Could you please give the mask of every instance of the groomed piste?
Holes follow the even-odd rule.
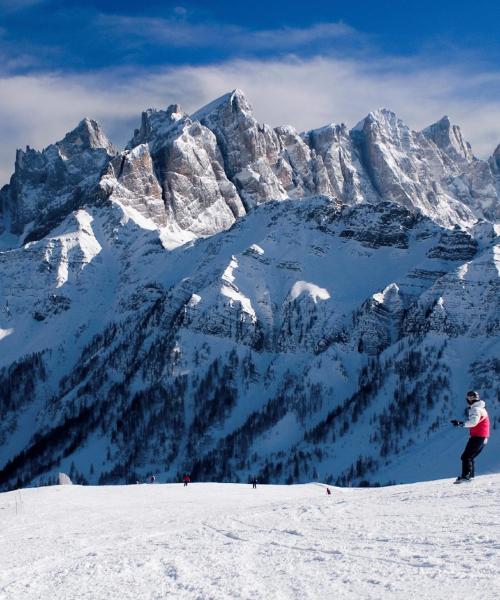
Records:
[[[56,486],[21,490],[0,494],[0,598],[7,600],[49,599],[230,599],[312,599],[329,598],[354,599],[466,599],[497,600],[500,596],[500,474],[480,476],[467,485],[455,486],[450,479],[381,488],[331,488],[331,496],[321,484],[271,486],[238,484],[194,483],[185,488],[180,484],[146,484],[102,487]]]

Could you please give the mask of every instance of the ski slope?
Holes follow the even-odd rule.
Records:
[[[404,599],[480,598],[484,600],[500,598],[500,474],[479,476],[473,483],[455,486],[451,479],[383,488],[332,488],[329,497],[323,485],[260,486],[255,490],[242,484],[146,485],[103,487],[57,486],[0,493],[0,596],[1,600],[56,599],[230,599]]]

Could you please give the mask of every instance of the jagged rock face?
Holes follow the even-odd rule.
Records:
[[[472,259],[478,251],[478,243],[471,235],[456,227],[452,230],[443,232],[440,237],[438,245],[430,249],[428,256],[432,258],[441,258],[445,260],[460,260],[464,261]]]
[[[444,153],[454,162],[458,162],[462,161],[469,162],[473,160],[472,150],[470,144],[464,140],[459,127],[451,124],[450,119],[446,116],[439,121],[424,129],[422,133],[429,139],[433,141],[438,148]]]
[[[293,127],[277,127],[273,129],[266,125],[259,124],[253,116],[251,107],[241,91],[237,89],[213,102],[192,115],[192,119],[198,120],[215,134],[222,154],[227,175],[235,185],[247,210],[266,201],[320,194],[328,195],[334,198],[335,194],[322,158],[308,143],[307,136],[301,137]]]
[[[0,192],[3,227],[19,234],[30,221],[35,221],[32,239],[39,237],[73,209],[94,201],[114,200],[149,221],[152,228],[165,228],[173,235],[170,245],[225,230],[250,209],[264,202],[317,195],[328,195],[337,206],[390,201],[401,205],[416,214],[422,214],[449,228],[456,224],[469,229],[478,218],[495,222],[500,219],[500,184],[499,149],[488,162],[476,159],[458,128],[445,117],[421,132],[412,131],[393,113],[385,109],[371,113],[350,131],[343,125],[331,125],[299,135],[292,127],[271,127],[258,123],[246,98],[240,90],[234,90],[189,116],[176,104],[165,110],[147,110],[126,149],[118,158],[96,123],[87,119],[61,141],[43,151],[19,151],[12,183]],[[96,179],[102,172],[101,184],[95,188]]]
[[[500,329],[500,248],[498,244],[494,244],[474,260],[466,262],[452,272],[437,280],[429,290],[423,294],[408,316],[405,326],[408,331],[413,333],[417,330],[440,332],[452,336],[466,335],[472,337],[486,336],[491,337],[498,336]]]
[[[134,131],[134,135],[127,145],[127,149],[131,149],[139,145],[151,142],[157,142],[161,144],[161,140],[165,139],[178,122],[184,122],[187,115],[184,113],[179,105],[170,105],[166,111],[149,109],[142,113],[140,128]]]
[[[154,173],[153,162],[147,144],[140,144],[114,158],[109,164],[106,172],[100,180],[100,186],[109,199],[118,201],[123,205],[131,208],[160,226],[165,226],[167,222],[165,206],[160,185]]]
[[[464,225],[472,224],[475,219],[473,214],[465,205],[453,201],[442,184],[443,179],[448,176],[448,170],[435,145],[430,143],[422,133],[412,132],[390,111],[383,110],[371,114],[352,131],[354,141],[357,145],[364,165],[379,196],[383,199],[398,203],[412,211],[424,214],[447,226],[457,223]]]
[[[408,154],[412,147],[411,133],[392,112],[383,110],[371,114],[363,121],[357,125],[353,133],[363,161],[371,177],[372,182],[380,197],[401,204],[411,210],[412,206],[412,197],[419,191],[412,185],[415,172],[412,162]],[[408,176],[401,180],[398,176],[401,170]]]
[[[364,206],[357,206],[353,208],[344,208],[344,216],[343,221],[344,227],[340,233],[341,237],[354,239],[370,247],[377,248],[383,246],[397,246],[401,248],[407,248],[409,243],[409,234],[414,226],[421,221],[421,217],[412,213],[396,204],[380,202],[368,214]]]
[[[364,201],[377,202],[379,197],[372,183],[362,167],[358,150],[352,142],[349,132],[345,125],[331,125],[309,132],[304,136],[308,143],[316,152],[321,159],[328,183],[324,193],[329,196],[329,188],[331,193],[348,205],[352,205]],[[323,170],[319,168],[320,181],[324,180]]]
[[[102,170],[115,152],[111,144],[104,135],[95,121],[84,119],[76,129],[66,135],[64,139],[40,152],[27,148],[25,152],[19,149],[16,155],[15,171],[10,183],[2,191],[2,203],[5,210],[9,210],[11,229],[13,233],[21,234],[26,226],[33,221],[33,229],[38,230],[53,226],[67,214],[90,200],[92,191]]]
[[[448,227],[458,224],[469,227],[477,218],[485,218],[494,221],[498,220],[498,195],[493,158],[488,162],[475,159],[468,144],[463,139],[459,128],[445,118],[421,132],[412,131],[390,111],[382,110],[371,113],[350,132],[342,125],[332,125],[309,132],[303,137],[321,158],[329,180],[332,192],[344,203],[352,205],[363,201],[375,203],[388,200],[402,205],[414,212],[419,212]],[[328,193],[324,187],[322,193]]]
[[[196,122],[187,121],[177,136],[152,156],[162,185],[166,207],[180,227],[201,235],[209,235],[228,228],[237,218],[245,213],[243,206],[234,186],[227,178],[223,168],[222,159],[215,137],[211,131]]]
[[[460,201],[472,211],[476,217],[498,222],[500,217],[498,197],[499,198],[498,178],[495,173],[495,161],[494,156],[488,161],[477,160],[473,155],[470,144],[464,140],[459,127],[450,123],[449,118],[445,117],[438,122],[423,130],[423,134],[435,143],[440,152],[440,156],[446,168],[443,172],[445,178],[443,183],[451,197]]]
[[[357,349],[362,352],[375,356],[387,348],[399,338],[404,315],[405,303],[401,296],[399,287],[396,283],[392,283],[383,290],[374,294],[362,307],[360,313],[356,318],[355,330],[358,336]],[[352,339],[356,341],[356,335]]]
[[[286,190],[275,172],[280,156],[280,141],[276,132],[267,125],[260,125],[253,116],[251,107],[240,90],[235,90],[194,113],[192,119],[197,120],[214,132],[223,157],[226,172],[237,188],[247,208],[269,200],[282,199],[287,197]],[[286,174],[282,172],[281,176],[287,184]]]
[[[281,149],[280,154],[274,168],[277,177],[289,197],[303,197],[314,193],[333,196],[321,159],[317,157],[315,151],[310,148],[292,127],[277,127],[274,131],[278,137]]]
[[[246,213],[234,186],[227,178],[223,166],[223,161],[214,134],[209,130],[183,113],[178,105],[172,105],[165,111],[147,111],[143,113],[141,126],[128,145],[129,150],[117,159],[104,185],[113,191],[110,198],[137,208],[160,227],[173,226],[196,235],[210,235],[230,227],[234,220]]]

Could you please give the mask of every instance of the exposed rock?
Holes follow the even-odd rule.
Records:
[[[192,115],[192,119],[198,121],[215,133],[223,158],[225,171],[238,190],[247,209],[265,201],[287,198],[287,192],[274,170],[281,170],[278,164],[280,157],[281,145],[277,133],[267,125],[260,125],[253,116],[251,108],[241,90],[235,90],[209,104]],[[287,184],[285,175],[281,171],[281,176]]]
[[[367,203],[394,202],[417,214],[422,214],[449,228],[457,224],[469,230],[479,218],[494,222],[500,220],[500,146],[488,161],[477,160],[458,128],[446,117],[420,132],[411,131],[392,111],[383,109],[371,113],[349,132],[345,125],[329,125],[300,135],[290,126],[272,128],[256,121],[250,105],[241,90],[234,90],[189,116],[176,104],[164,110],[147,109],[124,152],[116,159],[113,148],[94,121],[86,119],[62,140],[43,151],[18,151],[15,171],[11,183],[0,191],[1,229],[20,234],[29,223],[27,240],[39,238],[72,210],[95,201],[117,201],[127,208],[129,213],[147,219],[151,226],[179,232],[172,244],[216,233],[228,228],[251,208],[265,202],[318,195],[329,196],[334,203],[349,205]],[[102,172],[100,186],[95,184]]]
[[[404,303],[401,297],[399,286],[395,283],[391,283],[383,290],[374,294],[362,307],[359,315],[356,319],[356,325],[353,339],[357,341],[358,351],[374,355],[378,354],[398,339],[400,335],[400,330],[404,314]]]
[[[441,258],[445,260],[459,260],[466,261],[472,259],[478,251],[478,244],[471,235],[456,226],[453,230],[443,232],[440,237],[438,245],[429,250],[428,256],[432,258]]]
[[[141,144],[129,151],[125,151],[110,162],[106,172],[101,179],[100,184],[107,198],[118,201],[123,205],[136,211],[159,226],[165,226],[167,222],[166,211],[161,187],[155,175],[148,144]]]
[[[83,119],[78,126],[61,140],[40,152],[29,148],[17,151],[15,169],[9,185],[1,189],[3,210],[10,212],[10,228],[13,233],[21,234],[27,225],[30,224],[31,238],[41,237],[70,212],[92,201],[93,190],[103,169],[116,152],[95,121],[88,119]]]
[[[134,131],[134,135],[127,145],[128,150],[140,145],[151,142],[160,144],[171,134],[172,130],[178,123],[182,124],[186,119],[187,116],[178,104],[168,106],[166,111],[153,109],[149,109],[143,112],[141,118],[141,124],[140,128]]]
[[[448,155],[452,161],[464,161],[469,162],[474,159],[470,144],[464,140],[460,128],[456,125],[452,125],[448,117],[444,116],[442,119],[426,128],[422,132],[426,137],[434,142],[438,148]]]
[[[395,246],[401,248],[407,248],[409,243],[409,231],[422,219],[408,210],[395,204],[382,202],[368,211],[362,206],[343,209],[341,222],[343,227],[340,233],[341,237],[354,239],[369,247],[376,248],[383,246]]]

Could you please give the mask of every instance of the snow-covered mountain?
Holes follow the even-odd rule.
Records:
[[[137,479],[153,472],[171,481],[185,470],[200,479],[242,480],[255,473],[269,482],[293,482],[319,477],[340,483],[406,481],[449,475],[457,460],[464,433],[447,428],[449,417],[462,415],[464,390],[477,387],[487,400],[495,428],[499,417],[499,277],[500,149],[487,161],[477,159],[457,128],[445,118],[421,132],[410,131],[390,110],[374,111],[349,132],[344,125],[331,125],[299,135],[292,127],[271,128],[256,121],[245,97],[238,89],[188,116],[176,104],[165,111],[147,110],[124,152],[117,152],[94,121],[86,119],[62,140],[42,151],[17,151],[15,173],[0,193],[0,486],[34,483],[64,468],[82,480],[105,483]],[[480,460],[490,469],[500,469],[495,435]]]

